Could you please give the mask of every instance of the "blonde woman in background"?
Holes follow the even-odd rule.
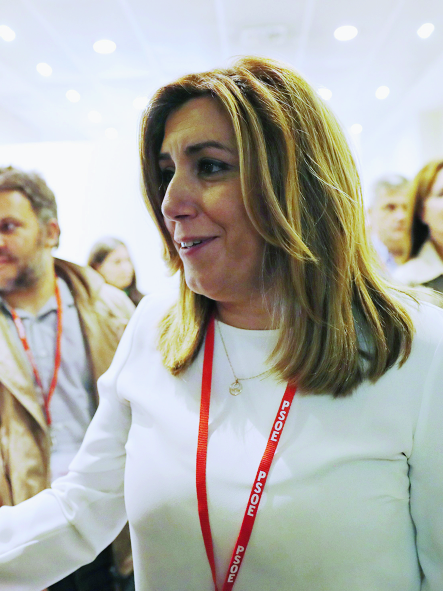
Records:
[[[93,268],[104,278],[107,283],[116,287],[124,291],[136,307],[144,296],[137,288],[136,281],[136,276],[133,264],[126,245],[119,239],[112,237],[103,237],[92,246],[88,259],[88,265]]]
[[[408,285],[415,286],[421,285],[443,293],[443,160],[437,160],[429,163],[421,169],[413,181],[410,194],[412,203],[411,250],[407,262],[395,272],[395,278]]]
[[[144,116],[142,138],[142,165],[148,205],[162,236],[168,268],[180,272],[180,295],[147,297],[140,303],[107,375],[100,382],[101,403],[69,475],[21,506],[0,509],[0,580],[9,591],[36,591],[93,556],[115,536],[128,517],[131,529],[136,586],[139,591],[252,591],[375,591],[440,591],[443,578],[443,311],[392,289],[372,268],[372,254],[367,244],[359,179],[352,156],[337,122],[315,92],[292,68],[263,58],[244,58],[228,69],[189,75],[158,90]]]

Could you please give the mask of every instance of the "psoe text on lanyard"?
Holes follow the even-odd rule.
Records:
[[[237,541],[235,545],[222,591],[231,591],[235,583],[245,555],[269,472],[296,390],[296,386],[288,384],[285,391],[269,436],[265,451],[259,465],[246,508]],[[205,344],[202,381],[202,386],[196,468],[196,482],[199,517],[206,551],[211,570],[215,591],[218,591],[212,536],[210,525],[207,496],[206,479],[209,415],[212,379],[214,343],[214,317],[212,317],[208,325]]]

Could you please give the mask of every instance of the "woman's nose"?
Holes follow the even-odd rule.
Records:
[[[178,221],[185,218],[195,217],[197,213],[196,198],[196,188],[187,176],[176,171],[174,175],[170,181],[166,190],[162,204],[162,212],[164,219],[172,221]]]

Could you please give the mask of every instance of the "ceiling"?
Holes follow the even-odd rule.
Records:
[[[372,0],[368,2],[348,0],[170,0],[159,2],[148,0],[2,0],[0,7],[0,25],[8,25],[16,34],[15,40],[7,42],[0,38],[0,144],[49,141],[99,140],[113,132],[121,138],[136,138],[140,111],[133,107],[134,98],[150,95],[160,85],[182,74],[227,65],[233,57],[246,54],[258,54],[281,59],[293,65],[316,87],[323,86],[332,90],[330,105],[346,128],[356,123],[362,125],[366,139],[376,138],[387,124],[406,108],[438,108],[443,104],[443,0]],[[334,29],[347,24],[356,26],[359,33],[352,41],[340,42],[333,37]],[[116,52],[106,55],[96,53],[92,46],[98,39],[110,39],[116,43]],[[416,30],[425,22],[434,23],[435,31],[428,39],[420,39]],[[53,67],[50,77],[40,76],[35,67],[41,61]],[[381,84],[390,87],[390,95],[384,100],[375,99],[375,91]],[[66,92],[75,89],[82,98],[74,104],[67,100]],[[87,118],[90,111],[100,111],[102,122],[94,123]]]

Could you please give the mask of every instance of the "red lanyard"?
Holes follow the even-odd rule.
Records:
[[[30,347],[26,337],[24,326],[20,318],[14,309],[11,309],[11,314],[19,336],[29,361],[32,367],[36,381],[43,395],[45,413],[48,426],[51,426],[52,421],[49,407],[52,396],[56,387],[59,369],[61,362],[61,348],[62,326],[62,305],[60,293],[58,285],[56,280],[55,285],[55,293],[57,304],[57,326],[56,347],[54,369],[53,375],[48,394],[45,396],[42,382]]]
[[[235,545],[222,591],[229,591],[233,588],[247,548],[254,524],[261,498],[278,443],[288,415],[297,386],[288,385],[284,394],[271,431],[266,448],[258,469],[252,488],[237,541]],[[212,537],[209,518],[206,483],[206,469],[209,414],[211,390],[214,346],[214,318],[211,318],[207,330],[204,355],[199,430],[197,450],[196,477],[198,507],[200,522],[208,560],[210,564],[215,591],[217,591],[216,573]]]

